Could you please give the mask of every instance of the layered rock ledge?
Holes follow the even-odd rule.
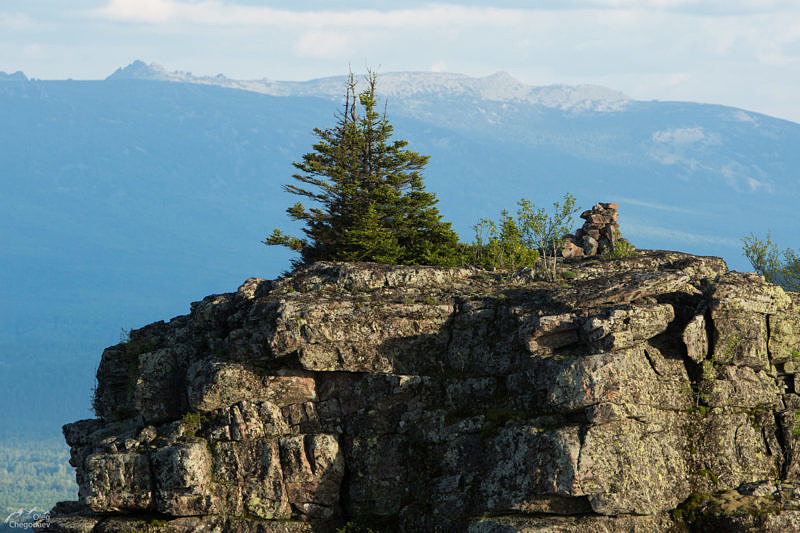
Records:
[[[530,269],[508,274],[473,269],[318,263],[276,281],[249,279],[234,293],[210,296],[192,305],[190,314],[132,331],[128,341],[104,350],[94,403],[99,419],[77,421],[63,427],[80,488],[78,501],[58,504],[45,530],[67,532],[168,531],[299,532],[371,529],[378,531],[515,532],[797,531],[800,527],[800,440],[800,294],[787,293],[756,275],[729,272],[721,259],[658,251],[618,260],[566,260],[560,283],[541,282]]]

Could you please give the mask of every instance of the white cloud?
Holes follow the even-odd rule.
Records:
[[[674,87],[678,86],[684,83],[689,80],[690,76],[686,73],[670,73],[665,75],[662,75],[663,79],[663,83],[669,86]]]
[[[624,232],[627,238],[636,237],[640,237],[655,238],[669,242],[719,245],[738,248],[740,244],[732,239],[717,236],[686,232],[662,227],[638,224],[629,224],[625,223]]]
[[[300,11],[257,6],[231,5],[212,0],[188,3],[171,0],[110,0],[106,6],[89,12],[93,16],[116,21],[151,24],[182,23],[209,25],[231,25],[316,28],[345,27],[355,27],[367,29],[386,28],[458,26],[469,25],[517,26],[521,23],[520,18],[532,12],[528,10],[434,4],[414,9],[375,10],[371,9]]]
[[[17,12],[0,12],[0,28],[11,30],[18,30],[29,29],[35,25],[34,21],[26,14]]]
[[[491,41],[491,50],[509,44],[516,56],[548,53],[562,59],[563,68],[583,68],[585,76],[595,70],[636,72],[640,76],[654,75],[651,85],[678,87],[686,85],[691,78],[685,63],[699,61],[701,57],[738,61],[747,56],[766,65],[786,67],[800,60],[793,50],[800,47],[800,28],[795,17],[762,14],[781,9],[791,10],[782,2],[735,1],[725,17],[698,17],[697,7],[719,3],[684,0],[600,0],[567,2],[568,12],[562,4],[525,9],[433,3],[417,7],[384,10],[370,9],[295,10],[272,7],[226,3],[219,0],[182,1],[178,0],[110,0],[102,7],[88,12],[92,17],[121,22],[158,26],[168,29],[189,25],[229,28],[273,28],[277,31],[299,30],[303,32],[338,29],[354,32],[408,31],[418,33],[435,29],[440,48],[466,49],[462,42],[466,38],[473,42]],[[610,62],[599,60],[602,54],[619,57],[612,68]]]
[[[768,182],[766,174],[760,169],[754,166],[747,167],[735,161],[723,165],[718,171],[723,177],[728,185],[735,190],[742,192],[756,192],[761,191],[769,193],[773,193],[775,188]],[[754,175],[756,175],[762,179],[757,179]]]
[[[800,78],[800,2],[772,0],[542,0],[528,3],[532,8],[504,8],[502,1],[482,6],[420,0],[394,4],[403,7],[366,9],[343,8],[293,9],[287,0],[259,3],[242,0],[101,0],[99,9],[79,12],[83,18],[92,17],[85,26],[95,26],[101,42],[129,40],[119,46],[114,60],[108,50],[103,69],[115,69],[121,56],[166,62],[180,69],[205,70],[243,78],[268,76],[295,79],[332,75],[348,60],[359,63],[367,55],[391,70],[447,70],[482,76],[502,69],[533,85],[589,83],[608,86],[638,99],[685,100],[731,105],[800,121],[800,107],[795,94]],[[108,20],[126,24],[126,28],[109,27]],[[302,61],[308,57],[326,61]],[[216,39],[204,38],[213,32]]]
[[[697,210],[689,209],[672,205],[660,203],[643,201],[631,198],[623,197],[618,197],[617,199],[619,204],[629,204],[656,210],[693,215],[701,215],[705,213]]]
[[[662,11],[700,16],[707,15],[749,15],[787,10],[800,12],[800,6],[790,1],[731,0],[578,0],[570,2],[541,4],[528,8],[508,8],[488,6],[466,6],[455,3],[430,3],[419,7],[383,10],[375,9],[347,9],[297,10],[229,3],[213,0],[188,1],[176,0],[109,0],[105,6],[88,12],[94,16],[112,20],[153,24],[174,23],[187,23],[217,25],[238,25],[310,27],[337,27],[394,28],[414,26],[425,27],[449,27],[465,25],[511,26],[518,27],[534,18],[544,17],[548,13],[561,13],[565,11],[592,12],[598,24],[617,26],[635,26],[640,20],[642,14],[652,14]]]
[[[772,192],[772,187],[768,184],[751,177],[748,177],[746,180],[747,185],[749,186],[751,191],[755,192],[759,189],[763,188],[769,192]]]
[[[30,44],[23,47],[21,51],[23,56],[27,59],[37,59],[42,58],[48,56],[50,51],[44,46],[36,42]]]
[[[446,72],[447,70],[447,64],[443,61],[437,61],[439,62],[432,63],[429,68],[429,71],[434,72]]]
[[[296,52],[299,56],[313,58],[335,58],[347,54],[350,49],[351,38],[347,33],[334,31],[315,30],[304,32],[300,37],[295,48]]]
[[[702,167],[697,159],[685,157],[679,154],[667,153],[657,153],[650,153],[650,156],[659,162],[664,165],[684,165],[689,171],[694,171]],[[681,179],[687,179],[687,176],[678,175],[677,177]]]
[[[92,11],[97,17],[129,22],[144,22],[154,24],[164,23],[173,20],[181,13],[185,15],[190,12],[191,7],[179,3],[161,0],[138,0],[134,1],[120,0],[112,0],[105,7]]]
[[[765,13],[790,9],[797,9],[797,3],[790,0],[576,0],[565,4],[571,8],[633,9],[642,10],[662,10],[682,12],[699,15],[721,15],[737,13]]]

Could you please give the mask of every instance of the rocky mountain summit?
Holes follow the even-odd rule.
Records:
[[[359,531],[537,532],[797,531],[800,527],[800,351],[800,294],[787,293],[756,275],[728,271],[723,259],[660,251],[640,251],[627,259],[565,259],[559,283],[541,281],[533,270],[505,273],[473,269],[318,263],[274,281],[250,278],[234,293],[209,296],[191,305],[191,313],[131,331],[129,340],[103,351],[94,403],[99,418],[64,426],[80,488],[77,502],[59,503],[39,530],[67,532],[165,531],[302,532]]]
[[[499,72],[483,77],[476,78],[462,74],[438,72],[392,72],[380,74],[379,93],[384,96],[414,101],[436,97],[464,97],[495,102],[521,102],[559,110],[612,112],[624,109],[632,101],[626,94],[602,86],[583,84],[574,86],[561,84],[542,86],[532,86],[522,82],[505,72]],[[213,76],[199,76],[183,71],[170,71],[156,63],[147,64],[139,59],[123,68],[119,68],[105,79],[110,80],[128,80],[132,79],[188,83],[219,86],[277,96],[299,96],[320,97],[340,102],[346,83],[346,76],[335,76],[304,81],[280,81],[268,79],[246,80],[233,80],[221,74]]]
[[[22,71],[17,71],[13,73],[7,73],[3,71],[0,71],[0,81],[13,81],[24,82],[29,80]]]

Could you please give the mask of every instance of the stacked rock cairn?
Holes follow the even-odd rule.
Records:
[[[621,242],[629,244],[627,240],[622,238],[617,221],[618,217],[618,203],[598,203],[589,210],[582,212],[580,217],[586,221],[581,228],[573,235],[569,234],[564,237],[563,246],[561,252],[563,257],[588,257],[602,254],[607,251],[613,251],[615,244]]]

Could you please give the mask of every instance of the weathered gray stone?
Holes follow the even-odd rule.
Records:
[[[709,346],[708,334],[706,328],[706,322],[704,314],[696,314],[686,326],[683,332],[682,339],[686,347],[688,356],[697,363],[701,362],[708,356]]]
[[[145,353],[138,356],[139,377],[136,381],[135,390],[135,405],[145,422],[151,423],[174,419],[182,415],[186,410],[186,396],[182,388],[182,376],[178,369],[178,355],[172,349],[161,349],[153,352]]]
[[[159,449],[153,455],[153,468],[156,484],[155,511],[172,516],[194,516],[204,514],[214,514],[219,511],[214,504],[211,488],[212,470],[212,458],[205,441],[197,441]]]
[[[711,315],[714,326],[714,349],[711,358],[717,363],[749,366],[757,370],[762,369],[768,369],[770,364],[767,347],[767,328],[766,315],[759,313],[723,310],[714,310]]]
[[[421,358],[427,351],[440,350],[445,340],[440,334],[442,326],[452,313],[452,304],[433,302],[414,304],[391,304],[381,301],[355,299],[335,306],[306,304],[302,308],[286,304],[278,320],[278,329],[272,345],[274,353],[280,355],[297,351],[302,367],[312,371],[336,371],[394,373],[405,373],[424,362]]]
[[[770,356],[774,363],[781,363],[789,361],[800,363],[800,293],[787,293],[792,303],[788,307],[768,316],[770,335],[768,345]]]
[[[715,406],[740,407],[746,409],[773,409],[779,407],[782,388],[776,381],[774,377],[770,376],[763,370],[757,372],[748,367],[722,366],[717,368],[711,387],[709,404]]]
[[[286,519],[292,516],[282,472],[279,448],[277,439],[258,439],[258,440],[238,442],[222,442],[212,445],[214,491],[230,513],[239,516],[247,515],[266,520],[275,519]]]
[[[257,402],[268,401],[280,406],[316,399],[315,384],[313,378],[300,375],[261,376],[237,363],[203,360],[189,368],[187,378],[188,383],[187,390],[189,405],[193,411],[211,411],[243,401]]]
[[[670,304],[660,304],[646,305],[618,306],[610,310],[607,316],[599,316],[591,317],[584,322],[582,327],[584,338],[595,348],[602,351],[618,350],[631,347],[644,340],[649,339],[665,331],[670,323],[674,318],[674,310]]]
[[[793,301],[780,287],[765,282],[763,276],[752,273],[728,272],[718,278],[713,285],[709,295],[709,303],[712,310],[719,310],[736,311],[748,313],[773,314],[789,307]]]
[[[474,520],[469,523],[466,529],[468,533],[621,533],[643,533],[666,532],[676,525],[667,513],[659,515],[606,517],[608,516],[590,516],[578,518],[552,517],[527,517],[515,516],[483,518]]]
[[[338,513],[338,506],[341,484],[344,473],[344,461],[336,439],[333,435],[317,434],[309,435],[288,436],[280,438],[281,462],[284,470],[283,474],[289,501],[300,513],[313,519],[330,518]]]
[[[761,480],[773,480],[778,478],[783,460],[783,452],[775,436],[777,429],[772,411],[760,409],[745,410],[725,407],[711,409],[703,421],[701,433],[698,440],[698,452],[707,471],[717,490],[726,487],[737,487],[743,483]]]
[[[577,486],[576,480],[581,446],[578,426],[568,426],[548,431],[534,424],[517,425],[500,429],[485,448],[486,472],[480,483],[480,511],[494,513],[499,511],[512,512],[549,512],[553,502],[564,501],[584,495]],[[567,508],[572,507],[574,515],[588,511],[589,507],[584,499],[575,498],[575,502],[570,505],[562,504]],[[493,461],[499,454],[505,458],[502,462]],[[561,513],[566,509],[560,508]]]
[[[582,250],[584,255],[588,256],[592,256],[597,254],[599,245],[597,240],[588,234],[584,236],[582,243]]]
[[[150,509],[153,501],[151,468],[148,456],[140,453],[96,453],[86,459],[79,500],[95,512],[144,511]]]
[[[677,413],[662,413],[654,420],[629,418],[591,426],[584,437],[576,476],[582,493],[588,496],[592,509],[598,513],[608,515],[641,514],[654,514],[674,508],[692,492],[686,476],[687,465],[682,445],[686,441],[685,422]]]
[[[102,419],[77,422],[64,427],[84,506],[53,520],[52,531],[150,531],[153,515],[164,521],[159,532],[213,531],[254,532],[332,531],[351,520],[381,531],[381,525],[403,531],[674,532],[706,522],[745,531],[775,531],[796,526],[800,490],[793,485],[800,477],[800,358],[792,355],[800,340],[799,298],[764,282],[759,276],[727,272],[723,261],[669,252],[639,251],[635,256],[611,261],[570,259],[571,281],[545,283],[533,268],[509,274],[471,269],[325,263],[307,266],[278,281],[248,280],[235,293],[212,295],[192,305],[191,314],[130,332],[130,340],[103,352],[95,404]],[[574,238],[604,238],[607,246],[618,237],[611,205],[599,205]]]

